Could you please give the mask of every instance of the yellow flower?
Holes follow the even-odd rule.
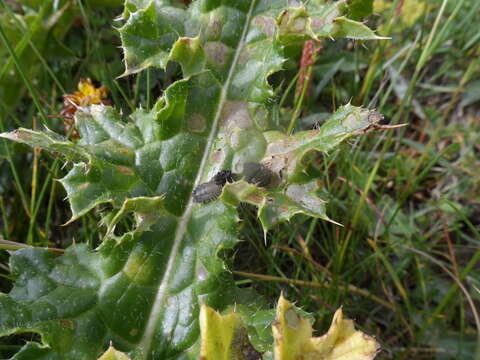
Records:
[[[67,94],[63,97],[69,99],[79,106],[84,106],[94,104],[101,104],[108,96],[108,91],[107,87],[103,85],[99,88],[95,87],[92,82],[89,78],[85,79],[81,79],[78,84],[78,90],[72,94]]]
[[[108,91],[107,87],[103,85],[97,89],[91,81],[88,77],[87,79],[80,79],[78,86],[78,90],[72,94],[63,94],[63,101],[64,107],[61,113],[64,120],[64,130],[67,135],[70,131],[71,138],[78,138],[78,131],[69,129],[74,125],[74,116],[78,108],[94,104],[99,104],[110,105],[110,101],[107,99],[108,95]]]

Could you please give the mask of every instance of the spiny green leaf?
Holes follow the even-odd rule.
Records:
[[[279,69],[283,60],[273,42],[273,35],[262,34],[254,21],[255,3],[249,1],[234,7],[221,6],[209,7],[207,2],[197,4],[193,12],[200,12],[212,34],[201,43],[207,58],[203,65],[208,71],[196,71],[189,78],[172,83],[150,113],[140,110],[125,119],[109,107],[91,106],[78,111],[75,122],[82,138],[75,147],[88,154],[88,161],[77,163],[63,180],[75,218],[98,204],[109,201],[120,214],[122,205],[140,197],[163,197],[157,212],[158,219],[147,232],[129,232],[120,237],[107,237],[98,253],[89,253],[84,247],[70,248],[62,258],[45,260],[41,265],[54,270],[73,253],[79,252],[70,266],[69,274],[92,274],[92,287],[76,289],[76,283],[53,277],[49,272],[46,276],[26,275],[42,291],[36,299],[14,297],[16,292],[27,291],[21,280],[9,297],[4,296],[10,303],[7,313],[36,306],[36,314],[43,319],[32,318],[18,326],[19,321],[0,320],[6,333],[25,330],[41,332],[44,343],[51,347],[50,355],[70,359],[88,353],[94,358],[110,340],[121,351],[127,351],[133,359],[177,359],[190,351],[196,354],[199,334],[198,318],[200,301],[221,309],[234,302],[229,294],[233,281],[216,255],[220,249],[228,249],[234,245],[237,216],[236,209],[216,202],[203,206],[195,204],[191,197],[192,188],[225,167],[229,167],[236,154],[226,141],[232,130],[239,128],[253,132],[257,124],[264,124],[268,116],[267,107],[262,102],[272,94],[265,77]],[[80,341],[71,341],[83,327],[90,323],[92,338],[81,337],[90,345],[87,353]],[[76,293],[76,306],[55,299]],[[73,325],[73,330],[65,331],[58,325],[61,320]],[[41,250],[30,250],[34,259],[45,257]],[[151,7],[131,16],[144,16]],[[55,311],[50,311],[50,297],[56,305]],[[12,261],[23,254],[17,251],[12,257]],[[243,66],[250,63],[251,72],[245,71]],[[254,49],[257,42],[263,44],[259,51]],[[248,160],[246,152],[240,156]]]
[[[192,190],[225,168],[239,173],[246,162],[262,162],[276,172],[286,174],[277,188],[265,190],[249,184],[266,199],[273,197],[273,206],[260,209],[260,218],[265,227],[299,213],[326,218],[323,202],[313,196],[314,190],[302,174],[302,160],[309,151],[328,151],[348,137],[365,132],[372,126],[369,111],[347,106],[334,115],[321,129],[288,137],[272,130],[270,111],[273,92],[267,78],[279,70],[286,60],[276,22],[287,9],[284,0],[196,1],[187,9],[173,6],[169,1],[130,0],[125,7],[126,24],[120,29],[125,56],[127,75],[152,65],[164,67],[170,59],[181,64],[184,77],[168,87],[151,111],[139,110],[128,116],[122,116],[112,107],[96,105],[78,109],[75,124],[82,138],[75,144],[48,133],[22,131],[20,137],[7,134],[8,138],[62,153],[75,164],[61,181],[67,192],[74,220],[101,203],[110,203],[113,209],[104,211],[104,221],[110,231],[96,253],[81,245],[73,246],[61,257],[55,258],[46,250],[24,248],[11,256],[12,271],[18,279],[11,293],[0,297],[0,334],[28,331],[39,332],[47,348],[26,346],[22,351],[41,351],[47,359],[95,359],[111,344],[133,359],[176,359],[197,358],[199,354],[199,321],[200,303],[221,310],[240,301],[231,276],[218,256],[220,250],[233,248],[239,215],[233,203],[219,200],[206,204],[194,203]],[[131,212],[137,219],[137,227],[123,234],[113,235],[113,229],[122,216]],[[312,1],[306,8],[309,17],[321,16],[319,2]],[[333,19],[321,18],[333,29]],[[307,32],[299,37],[313,38],[315,33]]]
[[[180,38],[174,45],[171,52],[170,60],[176,61],[181,64],[184,76],[188,77],[203,70],[205,67],[205,63],[206,59],[205,52],[202,46],[198,37],[192,38],[184,37],[186,38]]]
[[[268,143],[268,146],[262,161],[271,169],[285,177],[289,183],[295,183],[304,181],[302,161],[306,154],[312,151],[328,152],[337,146],[346,139],[352,136],[362,134],[375,129],[383,116],[374,111],[354,106],[348,104],[341,107],[317,130],[310,130],[297,133],[292,136],[288,136],[277,131],[266,132],[265,137]]]
[[[277,131],[264,132],[264,136],[268,145],[264,154],[259,160],[281,177],[273,189],[262,189],[242,181],[226,185],[221,197],[223,201],[234,206],[241,202],[247,202],[258,207],[258,215],[265,232],[278,222],[289,220],[293,216],[300,213],[338,223],[330,219],[326,213],[325,202],[315,196],[317,186],[304,172],[305,165],[302,161],[307,153],[314,151],[327,153],[349,137],[375,129],[382,116],[374,111],[360,108],[349,104],[340,108],[317,130],[303,131],[290,136]]]
[[[225,360],[236,359],[240,360],[257,359],[261,359],[261,354],[253,348],[249,341],[246,327],[243,323],[240,316],[235,312],[223,316],[211,308],[204,305],[201,307],[200,320],[202,342],[201,349],[200,358],[207,360]]]
[[[291,7],[282,12],[276,20],[278,28],[278,34],[280,42],[285,45],[290,45],[301,44],[306,40],[310,38],[317,40],[324,38],[347,38],[359,40],[364,40],[387,39],[378,36],[364,24],[344,17],[351,11],[346,4],[346,0],[341,0],[328,3],[321,1],[311,1],[304,5],[297,7]]]
[[[89,156],[87,152],[77,146],[62,136],[54,132],[48,130],[44,132],[36,131],[28,129],[20,128],[10,132],[4,133],[0,133],[0,137],[29,145],[31,146],[44,148],[53,152],[57,152],[65,155],[68,160],[75,161],[88,160]]]
[[[126,11],[128,18],[126,24],[120,28],[120,34],[124,51],[126,67],[124,75],[135,73],[153,65],[164,67],[168,60],[168,56],[173,45],[177,38],[186,34],[185,28],[192,26],[189,22],[184,10],[168,5],[167,2],[159,1],[157,6],[157,1],[148,1],[143,8],[139,2],[135,7],[132,2],[127,2]]]
[[[98,313],[92,309],[97,303],[96,291],[99,289],[101,273],[95,263],[93,254],[89,253],[84,244],[77,247],[72,247],[61,257],[55,260],[52,252],[48,250],[27,248],[18,251],[10,258],[10,266],[12,273],[17,279],[15,286],[8,296],[0,295],[1,318],[0,325],[0,334],[5,335],[17,332],[34,330],[44,334],[43,341],[49,345],[54,344],[54,348],[58,354],[68,353],[68,349],[74,347],[85,357],[95,358],[103,345],[100,340],[105,336],[106,328],[102,323],[96,323]],[[22,351],[29,353],[51,353],[51,349],[38,348],[32,345]]]
[[[326,334],[320,337],[312,337],[312,326],[309,320],[302,317],[298,314],[296,308],[281,295],[277,308],[277,317],[273,329],[275,344],[274,352],[276,360],[316,359],[335,360],[372,360],[376,355],[379,349],[379,344],[371,337],[365,334],[360,331],[356,331],[352,320],[345,319],[341,308],[336,311],[330,328]]]
[[[262,160],[269,168],[285,177],[289,183],[304,182],[302,159],[311,151],[328,152],[337,146],[346,139],[352,136],[362,134],[377,128],[379,121],[384,117],[374,111],[357,107],[348,104],[341,107],[317,130],[302,131],[291,136],[287,136],[277,131],[267,132],[265,134],[268,144],[265,155]]]
[[[217,21],[212,21],[204,15],[207,8],[213,14],[221,14],[227,23],[235,16],[238,8],[246,11],[249,1],[239,1],[222,7],[214,1],[196,1],[188,10],[172,6],[169,1],[147,2],[141,1],[127,2],[125,15],[127,23],[119,29],[125,56],[126,68],[125,75],[137,72],[150,66],[164,67],[169,60],[181,62],[185,77],[203,67],[219,75],[218,69],[224,70],[229,58],[234,55],[229,45],[237,34],[227,31],[221,31],[222,27],[227,30],[229,26]],[[249,70],[248,74],[237,75],[254,77],[253,66],[262,67],[261,60],[272,55],[271,40],[264,47],[263,40],[274,35],[278,36],[279,44],[274,46],[297,44],[308,39],[332,38],[343,37],[354,39],[383,39],[361,23],[350,20],[346,22],[343,17],[351,10],[344,0],[328,3],[321,1],[310,1],[298,7],[285,8],[285,0],[262,0],[256,2],[252,12],[252,21],[250,25],[253,38],[248,43],[256,46],[246,46],[241,56],[246,60],[253,59],[250,64],[246,63],[244,68]],[[259,77],[260,82],[266,82],[265,77]],[[197,61],[191,61],[193,55]]]
[[[44,346],[37,343],[31,342],[27,342],[18,353],[15,354],[10,360],[29,360],[33,359],[44,360],[52,359],[51,355],[50,350],[48,346]]]
[[[376,35],[372,30],[362,23],[349,19],[345,17],[339,17],[334,20],[336,25],[335,36],[339,37],[343,37],[356,40],[371,40],[376,39],[380,40],[385,39],[389,39],[388,37],[384,37]]]
[[[118,212],[109,214],[108,220],[104,218],[104,222],[108,229],[107,233],[112,234],[116,225],[121,219],[130,214],[133,213],[136,223],[136,231],[145,231],[149,230],[150,226],[156,222],[162,215],[163,205],[163,196],[158,196],[156,197],[147,197],[129,198],[125,200]]]
[[[326,215],[325,201],[318,198],[315,194],[317,187],[314,182],[306,184],[292,184],[281,190],[273,190],[261,189],[254,185],[242,181],[225,185],[221,198],[226,203],[236,206],[241,202],[249,203],[258,207],[258,216],[263,228],[265,232],[269,230],[274,225],[280,222],[288,220],[296,214],[304,214],[310,216],[319,218],[336,223]]]
[[[130,358],[128,356],[121,352],[113,348],[114,347],[110,345],[109,349],[97,360],[130,360]]]
[[[231,279],[223,274],[223,265],[213,255],[218,247],[228,248],[234,245],[235,217],[231,209],[213,205],[201,208],[190,221],[187,237],[194,240],[197,233],[210,233],[193,244],[188,243],[179,244],[174,259],[167,250],[175,246],[176,219],[166,214],[147,232],[139,234],[126,233],[121,242],[109,241],[103,244],[101,253],[93,253],[83,245],[69,248],[61,258],[55,258],[50,251],[41,249],[23,249],[12,254],[10,265],[13,275],[17,277],[16,285],[9,295],[0,295],[0,335],[24,331],[36,331],[42,334],[42,339],[50,348],[47,354],[63,359],[95,358],[107,341],[114,341],[120,349],[133,350],[133,359],[152,358],[158,350],[161,358],[176,358],[198,339],[198,314],[197,299],[199,295],[215,307],[221,308],[234,299],[212,290],[227,289],[232,286]],[[164,305],[156,309],[158,322],[149,337],[145,337],[145,330],[152,318],[157,301]],[[159,300],[158,286],[168,280],[168,299]],[[174,262],[169,269],[169,259]],[[170,335],[168,342],[165,333]]]
[[[309,319],[299,315],[300,310],[296,308],[281,295],[276,310],[276,319],[268,324],[272,327],[274,340],[274,360],[295,360],[299,359],[318,360],[372,360],[378,352],[379,346],[375,339],[361,332],[355,330],[353,321],[345,318],[341,308],[336,311],[331,327],[326,334],[320,337],[312,337],[312,326]],[[200,323],[202,336],[201,359],[210,360],[257,360],[263,357],[252,348],[245,332],[245,321],[250,320],[234,310],[222,315],[205,305],[201,308],[201,319]],[[268,351],[263,355],[267,358],[272,358],[272,352]]]

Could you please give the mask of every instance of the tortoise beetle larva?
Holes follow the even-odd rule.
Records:
[[[218,185],[224,186],[226,182],[233,182],[237,180],[238,180],[238,175],[229,170],[222,170],[216,174],[213,178],[212,180]]]
[[[203,183],[197,186],[192,192],[193,200],[198,203],[207,203],[214,200],[218,198],[221,193],[223,186],[218,184],[213,181],[208,181],[210,182]]]
[[[256,185],[260,187],[266,187],[270,185],[274,181],[275,177],[275,173],[263,165],[259,163],[252,162],[244,163],[243,170],[243,174],[245,179],[248,183]]]
[[[221,170],[208,182],[199,185],[192,191],[193,200],[198,203],[207,203],[216,199],[220,196],[222,189],[226,182],[232,182],[238,180],[238,175],[229,170]]]

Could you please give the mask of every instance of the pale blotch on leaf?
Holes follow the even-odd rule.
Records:
[[[330,11],[328,15],[324,18],[325,23],[328,24],[332,24],[335,19],[336,18],[342,15],[340,11],[339,7],[336,7]]]
[[[238,64],[241,65],[245,65],[250,59],[250,51],[248,46],[244,46],[241,52],[238,60]]]
[[[197,272],[197,279],[200,281],[204,281],[208,278],[209,272],[205,266],[201,263],[198,265]]]
[[[304,18],[299,18],[298,20],[297,18],[291,26],[291,30],[300,32],[304,30],[306,25],[306,19]]]
[[[210,161],[214,164],[222,164],[225,158],[225,151],[221,148],[219,148],[212,152],[212,153],[210,157]]]
[[[230,135],[229,142],[231,147],[236,150],[240,148],[242,144],[241,139],[241,130],[239,129],[234,129]]]
[[[125,166],[119,165],[116,166],[116,167],[119,172],[125,175],[129,176],[133,176],[135,173],[131,168]]]
[[[263,138],[253,131],[248,129],[249,130],[241,129],[236,127],[229,133],[229,137],[226,139],[228,143],[235,151],[239,151],[240,149],[244,149],[248,151],[250,145],[251,153],[255,153],[254,147],[262,148],[263,142],[262,143]]]
[[[296,155],[294,151],[298,143],[298,139],[291,137],[282,139],[272,143],[268,144],[265,158],[263,159],[263,163],[273,171],[279,173],[285,171],[288,167],[291,162],[293,157]]]
[[[230,50],[226,45],[220,42],[208,42],[204,44],[204,48],[205,52],[206,53],[208,58],[217,64],[222,66],[226,64]]]
[[[277,314],[276,321],[273,325],[274,342],[274,355],[275,360],[295,360],[299,359],[308,360],[370,360],[374,358],[378,352],[379,346],[375,339],[359,331],[355,330],[353,321],[343,317],[342,308],[338,309],[335,314],[330,328],[326,334],[320,337],[312,337],[312,327],[309,320],[301,317],[295,309],[296,308],[281,295],[277,308]]]
[[[292,308],[286,311],[284,315],[285,316],[286,324],[291,328],[297,330],[299,329],[300,321],[300,319],[298,315],[294,309]]]
[[[322,18],[313,18],[311,22],[311,27],[313,31],[318,31],[322,29],[325,25],[326,24],[326,20]]]
[[[143,285],[147,285],[151,279],[152,275],[155,271],[154,264],[148,262],[149,253],[140,250],[136,251],[130,255],[127,262],[124,267],[123,271],[128,278],[132,281],[138,284]]]
[[[77,186],[76,188],[76,192],[80,192],[86,189],[90,186],[91,186],[91,183],[89,182],[84,182],[84,183]]]
[[[317,197],[313,196],[312,193],[316,190],[316,186],[313,182],[303,185],[293,184],[289,186],[286,191],[286,195],[298,202],[302,206],[314,212],[315,212],[315,209],[322,207],[325,202]]]
[[[218,20],[212,20],[212,21],[208,23],[208,25],[206,29],[206,35],[208,39],[219,39],[223,28],[223,23]]]
[[[1,132],[0,137],[20,142],[26,142],[31,141],[32,137],[32,136],[25,132],[22,132],[18,129],[16,129],[12,131],[7,133],[2,133]]]
[[[281,139],[275,142],[269,144],[267,148],[267,153],[270,155],[275,155],[284,154],[290,152],[294,149],[298,142],[297,138],[291,137],[286,137],[288,138]]]
[[[259,26],[262,31],[269,37],[274,35],[276,28],[275,20],[273,18],[261,16],[257,16],[254,20],[253,22],[254,24]]]
[[[187,125],[189,130],[193,132],[199,133],[203,133],[206,129],[206,120],[204,116],[200,114],[196,113],[191,116],[188,120]]]
[[[224,106],[222,110],[222,125],[224,125],[228,132],[237,127],[241,129],[246,129],[252,127],[252,122],[246,102],[238,101],[227,101]]]
[[[286,156],[270,156],[263,161],[264,164],[274,172],[279,173],[283,171],[283,170],[287,168],[289,158]]]
[[[277,24],[279,25],[280,31],[285,34],[302,35],[305,31],[307,24],[308,15],[307,14],[304,7],[302,6],[296,8],[290,8],[281,13],[280,16],[277,20]]]
[[[357,125],[359,121],[357,120],[361,117],[355,113],[350,113],[342,122],[342,126],[343,126],[347,129],[355,128]]]

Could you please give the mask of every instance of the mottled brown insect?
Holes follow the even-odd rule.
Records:
[[[270,185],[274,181],[275,177],[275,173],[263,165],[259,163],[252,162],[244,163],[243,170],[243,175],[246,182],[256,185],[260,187],[266,187]]]
[[[208,181],[210,182],[203,183],[197,186],[192,192],[193,200],[198,203],[207,203],[214,200],[218,198],[221,193],[223,186],[218,184],[213,181]]]
[[[238,180],[238,175],[229,170],[222,170],[216,174],[213,178],[212,180],[217,184],[223,186],[227,182],[233,182],[237,180]]]
[[[232,182],[238,180],[238,175],[233,173],[229,170],[221,170],[209,181],[201,184],[196,187],[192,192],[193,200],[198,203],[207,203],[216,199],[219,197],[226,182]]]

